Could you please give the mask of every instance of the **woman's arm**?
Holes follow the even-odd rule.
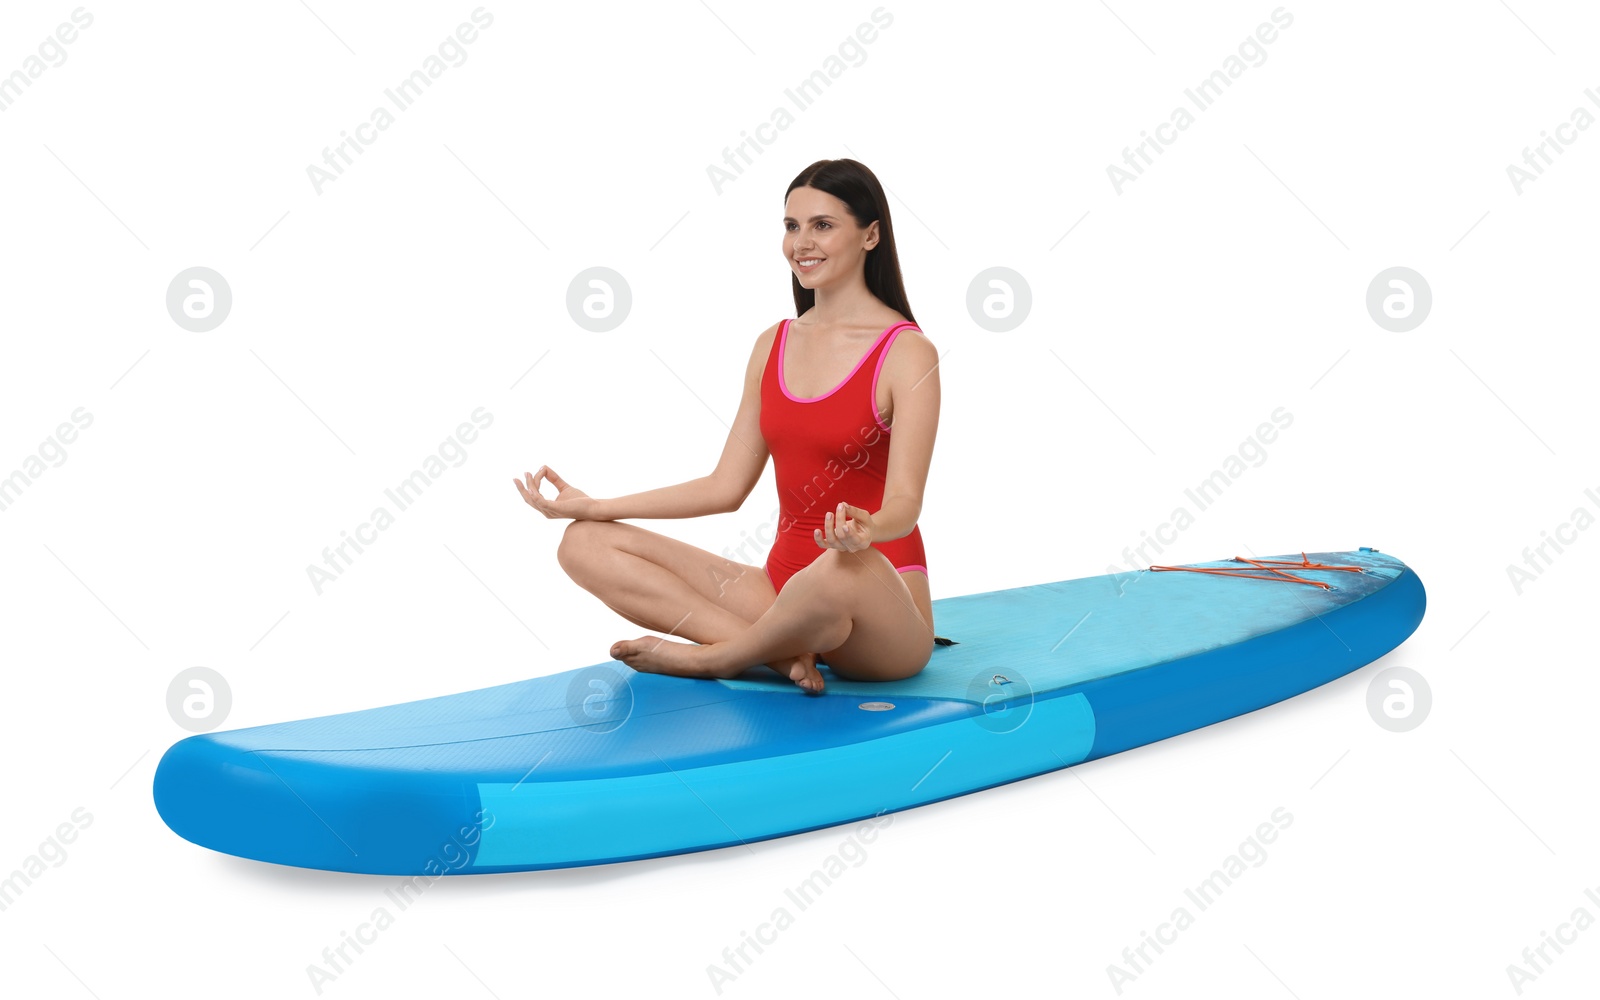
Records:
[[[920,331],[908,329],[901,332],[892,346],[881,376],[890,384],[892,442],[886,472],[884,499],[880,509],[871,513],[872,541],[887,541],[908,535],[916,525],[929,470],[938,422],[941,396],[937,350]],[[905,345],[897,352],[893,346]]]
[[[625,518],[645,518],[664,519],[697,517],[727,510],[717,492],[718,487],[712,476],[706,476],[676,484],[615,498],[606,498],[598,500],[592,520],[617,520]]]
[[[739,408],[718,463],[712,474],[678,484],[620,497],[599,500],[592,518],[598,520],[616,520],[626,518],[685,518],[736,511],[757,483],[765,467],[769,453],[759,425],[761,376],[778,324],[774,325],[757,338],[748,361]]]

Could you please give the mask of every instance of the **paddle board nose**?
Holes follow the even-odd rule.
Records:
[[[237,856],[293,866],[375,874],[402,872],[447,874],[470,866],[480,838],[476,786],[443,775],[376,769],[353,772],[338,758],[342,752],[247,750],[231,743],[248,729],[187,737],[170,747],[159,763],[152,783],[156,812],[175,833],[194,844]]]

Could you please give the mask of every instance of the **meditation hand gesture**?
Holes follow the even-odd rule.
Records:
[[[598,502],[580,490],[571,486],[554,471],[547,466],[542,466],[537,473],[526,473],[526,486],[522,480],[514,478],[513,482],[526,503],[545,515],[547,519],[569,518],[577,520],[593,519]],[[559,490],[554,500],[544,498],[538,484],[546,479]]]
[[[868,548],[872,540],[873,526],[870,513],[864,509],[841,502],[834,511],[826,514],[823,528],[814,530],[814,538],[820,547],[839,549],[845,551],[859,551]]]

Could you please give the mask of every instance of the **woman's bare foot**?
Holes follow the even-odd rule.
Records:
[[[610,648],[610,655],[638,671],[679,676],[703,678],[731,678],[743,673],[746,667],[725,668],[708,662],[714,658],[713,647],[720,644],[700,645],[673,641],[655,636],[644,636],[638,639],[618,641]],[[821,693],[823,680],[815,665],[816,656],[813,652],[777,660],[770,667],[809,693]]]
[[[614,643],[610,649],[610,655],[638,671],[689,677],[715,677],[725,675],[713,669],[705,660],[706,646],[673,641],[655,636],[644,636],[634,640],[624,640]]]
[[[774,671],[787,678],[809,693],[816,694],[822,691],[824,684],[823,678],[815,666],[816,660],[816,653],[805,653],[793,657],[783,658],[767,665]]]

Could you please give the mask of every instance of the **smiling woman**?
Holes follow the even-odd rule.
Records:
[[[819,662],[847,681],[888,681],[911,677],[925,668],[934,645],[933,614],[919,520],[941,403],[936,350],[915,324],[901,278],[887,201],[877,177],[855,160],[813,162],[790,183],[785,196],[781,249],[790,277],[797,318],[777,322],[757,337],[747,361],[740,407],[715,470],[684,483],[611,499],[592,499],[545,466],[515,482],[524,500],[548,518],[572,518],[558,550],[559,563],[572,579],[632,623],[691,639],[696,645],[650,636],[613,643],[609,654],[639,671],[703,678],[732,678],[762,663],[814,694],[824,687]],[[760,479],[770,455],[777,475],[780,511],[778,533],[763,567],[739,563],[621,520],[690,517],[737,510]],[[546,479],[559,491],[552,500],[539,491]]]

